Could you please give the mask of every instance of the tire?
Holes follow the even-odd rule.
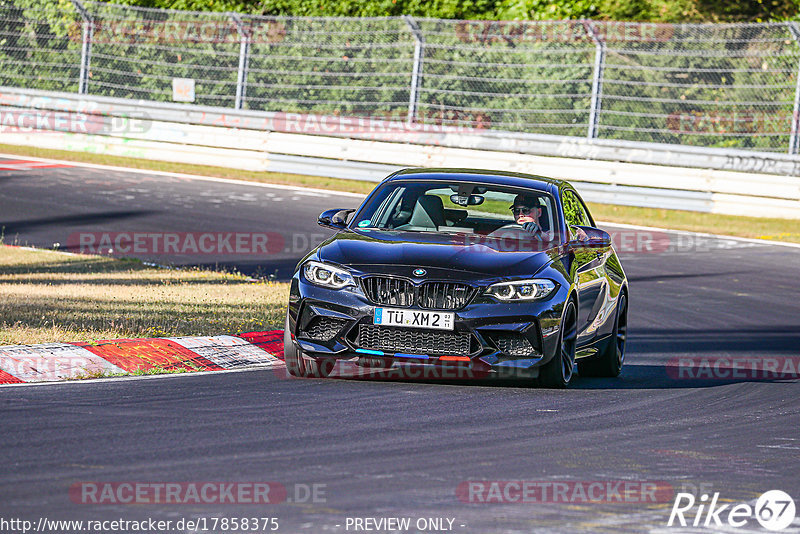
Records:
[[[561,323],[558,346],[558,351],[550,361],[540,369],[538,383],[540,387],[560,389],[566,388],[572,378],[575,360],[577,333],[577,314],[575,304],[572,300],[568,300],[565,307]]]
[[[292,342],[289,327],[288,311],[287,313],[284,332],[284,359],[286,368],[290,375],[297,377],[310,377],[325,378],[329,376],[335,367],[335,359],[328,358],[316,359],[306,356],[301,349]]]
[[[295,346],[292,341],[289,326],[289,320],[288,313],[285,321],[284,336],[284,360],[288,373],[293,376],[298,377],[304,376],[304,370],[302,350]]]
[[[604,349],[602,354],[598,357],[578,362],[578,371],[581,376],[588,377],[616,377],[620,374],[624,361],[627,337],[627,314],[628,308],[626,295],[624,292],[620,294],[615,317],[614,327],[611,338]]]

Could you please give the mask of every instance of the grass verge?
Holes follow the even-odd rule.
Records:
[[[215,335],[282,328],[289,284],[267,281],[253,281],[241,275],[198,270],[172,270],[147,266],[136,260],[122,260],[96,256],[72,255],[0,245],[0,345],[129,338],[198,335]]]
[[[184,362],[193,369],[179,368],[168,368],[161,366],[137,369],[130,372],[122,372],[118,373],[105,371],[86,371],[81,374],[77,374],[73,376],[64,377],[63,380],[83,380],[90,379],[111,378],[125,376],[145,376],[165,374],[179,374],[203,371],[200,367],[194,365],[190,362]]]
[[[597,220],[709,233],[761,239],[800,243],[800,226],[796,221],[784,219],[723,215],[686,211],[635,207],[590,203],[590,210]],[[134,168],[146,170],[172,172],[259,182],[301,186],[366,194],[376,185],[372,182],[269,172],[254,172],[227,168],[164,162],[87,153],[55,150],[0,144],[0,153]]]

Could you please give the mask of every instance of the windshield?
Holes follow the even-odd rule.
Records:
[[[392,182],[380,189],[355,217],[351,225],[355,228],[435,233],[477,234],[487,236],[520,239],[535,237],[541,239],[552,240],[558,225],[554,201],[551,195],[545,192],[529,189],[516,189],[488,184],[435,182]]]

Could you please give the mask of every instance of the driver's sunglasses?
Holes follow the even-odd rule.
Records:
[[[520,213],[530,214],[535,208],[533,207],[521,207],[513,206],[510,208],[512,211],[513,215],[518,215]]]

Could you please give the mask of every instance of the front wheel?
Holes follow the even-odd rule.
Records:
[[[549,362],[541,368],[538,381],[538,385],[542,387],[562,389],[566,388],[572,377],[575,362],[577,331],[577,316],[575,304],[572,300],[568,300],[565,306],[560,332],[557,352]]]
[[[325,358],[318,360],[305,356],[301,348],[295,345],[292,341],[289,326],[288,311],[287,314],[284,332],[284,359],[288,373],[296,377],[313,377],[324,378],[329,376],[335,367],[335,359]]]
[[[578,362],[578,370],[580,375],[586,377],[615,377],[620,374],[624,361],[627,337],[627,313],[628,307],[625,293],[620,293],[612,336],[600,357]]]

